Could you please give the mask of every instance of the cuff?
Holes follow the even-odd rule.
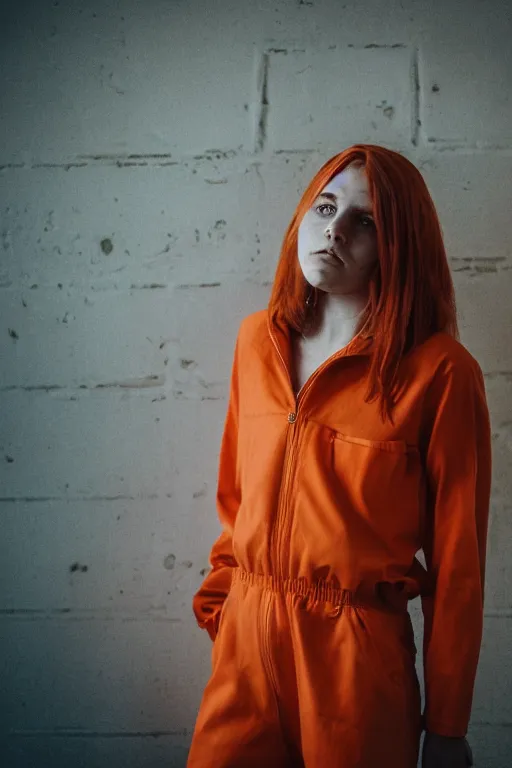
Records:
[[[221,608],[217,611],[205,621],[200,624],[200,628],[206,630],[210,637],[212,641],[215,641],[218,631],[221,609]]]
[[[454,722],[444,722],[428,716],[428,714],[423,714],[422,723],[423,730],[436,734],[440,736],[462,738],[466,737],[468,729],[467,724],[463,724]]]

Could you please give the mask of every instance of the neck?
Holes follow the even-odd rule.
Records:
[[[347,344],[361,329],[362,314],[369,298],[364,294],[356,294],[344,295],[322,292],[319,296],[314,318],[310,327],[305,335],[309,338],[317,340],[330,346],[337,345],[341,347]]]

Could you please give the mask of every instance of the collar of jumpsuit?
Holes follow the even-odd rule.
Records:
[[[226,417],[220,451],[216,504],[222,531],[209,553],[212,567],[193,599],[196,621],[214,638],[214,673],[197,725],[207,753],[208,723],[218,722],[219,707],[228,706],[225,676],[231,668],[238,670],[230,682],[235,692],[240,669],[253,668],[261,697],[296,683],[309,717],[313,712],[349,722],[355,711],[343,708],[343,691],[331,681],[350,681],[353,670],[358,669],[358,691],[368,685],[368,696],[350,697],[351,707],[360,699],[367,715],[383,696],[375,717],[394,716],[385,727],[390,733],[399,721],[396,675],[404,675],[416,709],[417,688],[413,678],[415,647],[406,602],[421,594],[425,625],[424,667],[426,699],[425,723],[429,730],[449,736],[466,735],[481,638],[486,536],[490,489],[490,428],[483,375],[477,362],[463,345],[446,333],[438,332],[403,356],[398,370],[397,397],[392,423],[381,419],[378,399],[366,403],[371,339],[360,334],[326,361],[311,376],[295,398],[290,377],[291,332],[263,310],[244,317],[237,334]],[[329,658],[330,671],[323,685],[323,658]],[[357,765],[376,765],[379,758],[373,755]],[[427,571],[415,556],[423,548]],[[252,719],[255,704],[252,698],[247,705]],[[390,737],[390,751],[402,737]],[[309,736],[319,733],[317,722]]]
[[[291,334],[290,327],[285,323],[272,316],[267,311],[267,327],[269,335],[275,347],[277,354],[281,360],[290,380],[290,388],[292,388],[291,379],[292,357]],[[319,375],[333,362],[341,358],[357,355],[368,356],[371,354],[372,346],[372,336],[361,331],[354,336],[348,344],[326,359],[322,365],[314,372],[304,387],[304,390],[315,377]]]

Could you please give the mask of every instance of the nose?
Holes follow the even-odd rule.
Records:
[[[343,213],[327,225],[325,232],[327,239],[336,243],[346,243],[347,239],[348,221],[344,213]]]
[[[334,235],[332,233],[332,228],[330,224],[326,230],[326,234],[327,240],[331,243],[341,244],[345,245],[347,242],[347,238],[345,234],[339,228],[335,230]]]

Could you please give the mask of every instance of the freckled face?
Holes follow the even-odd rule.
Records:
[[[302,219],[298,231],[298,259],[305,278],[309,284],[329,293],[344,294],[361,294],[367,291],[370,276],[378,260],[377,235],[372,213],[372,207],[366,175],[363,168],[349,165],[329,181]],[[336,256],[318,252],[330,248],[334,249]]]

